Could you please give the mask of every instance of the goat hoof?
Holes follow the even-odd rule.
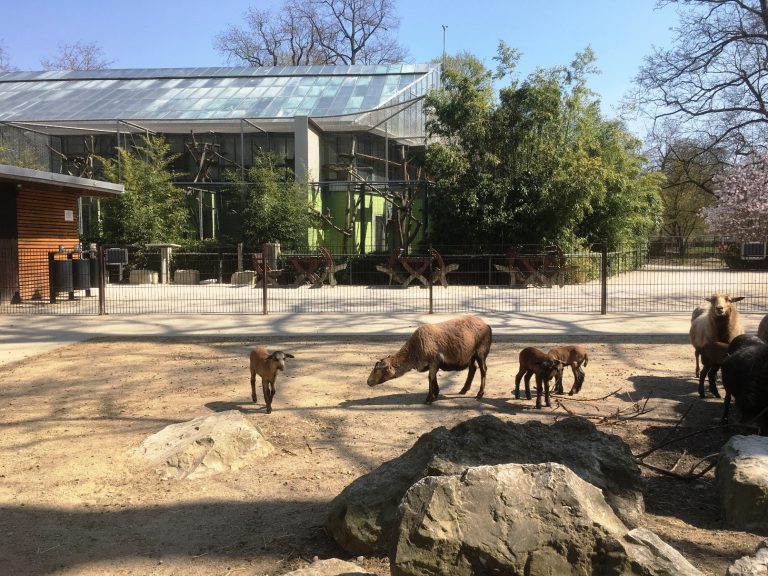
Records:
[[[479,400],[483,398],[484,393],[481,392],[476,395],[476,399]]]
[[[466,394],[469,390],[469,388],[467,387],[463,388],[459,391],[459,394]]]
[[[527,394],[526,397],[527,400],[531,400],[531,398],[532,398],[530,394]]]

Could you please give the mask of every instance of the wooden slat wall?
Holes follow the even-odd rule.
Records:
[[[49,284],[47,252],[57,250],[63,244],[69,251],[79,242],[78,225],[77,194],[70,192],[37,189],[26,185],[19,190],[17,198],[17,211],[20,295],[23,300],[33,297],[49,298]],[[65,221],[65,210],[71,210],[74,216],[73,221]]]

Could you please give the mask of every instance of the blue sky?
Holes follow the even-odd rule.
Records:
[[[601,96],[604,114],[614,117],[616,104],[630,87],[643,57],[650,54],[653,46],[668,46],[677,17],[673,9],[654,9],[657,0],[481,0],[473,3],[466,0],[398,0],[398,11],[401,17],[399,40],[407,48],[411,62],[426,62],[441,55],[443,43],[442,25],[446,25],[446,50],[449,54],[468,51],[478,56],[491,68],[499,38],[524,53],[518,70],[524,75],[535,69],[569,63],[576,52],[590,45],[595,52],[600,73],[589,84]],[[40,70],[40,60],[55,56],[59,44],[78,41],[98,43],[116,68],[192,67],[225,65],[224,59],[213,47],[213,38],[230,24],[237,24],[248,5],[262,8],[282,4],[276,1],[254,0],[225,0],[217,3],[206,0],[133,0],[126,2],[107,2],[103,0],[77,0],[67,3],[49,0],[29,0],[22,2],[3,0],[3,17],[0,26],[0,41],[12,65],[22,70]]]

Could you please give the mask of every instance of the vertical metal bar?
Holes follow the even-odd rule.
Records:
[[[106,284],[106,276],[105,253],[104,246],[98,246],[98,258],[99,262],[98,271],[99,306],[99,315],[106,315],[106,308],[105,304],[106,298],[105,290]]]
[[[238,272],[242,272],[243,270],[243,244],[244,243],[240,242],[237,245],[237,260]]]
[[[433,314],[433,263],[430,259],[429,272],[429,276],[428,280],[429,282],[428,286],[429,292],[429,314]]]
[[[56,301],[56,295],[54,277],[54,255],[53,251],[48,253],[49,275],[49,299],[51,304],[54,304]]]
[[[607,244],[603,243],[601,253],[601,315],[607,315],[607,287],[608,265],[608,257]]]
[[[67,259],[70,263],[70,268],[71,274],[74,270],[73,255],[72,251],[67,254]],[[72,278],[72,290],[68,292],[68,300],[75,300],[74,285],[74,278]]]
[[[199,228],[199,239],[202,240],[204,239],[203,202],[203,190],[198,188],[198,206]]]
[[[244,181],[244,136],[243,119],[240,119],[240,148],[241,152],[240,157],[241,162],[240,171],[240,176],[241,182]]]
[[[263,273],[262,284],[263,316],[268,314],[268,286],[269,273],[270,269],[266,249],[266,245],[262,245],[262,261]]]

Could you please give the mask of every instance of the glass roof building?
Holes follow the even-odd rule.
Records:
[[[215,215],[224,213],[227,201],[223,184],[226,170],[248,170],[259,151],[269,150],[295,171],[298,180],[312,182],[312,197],[319,209],[337,219],[364,194],[370,195],[366,216],[372,225],[359,230],[360,242],[383,247],[388,210],[380,186],[411,186],[420,176],[412,157],[426,144],[424,96],[439,84],[439,67],[425,64],[390,65],[183,68],[165,69],[115,69],[90,71],[0,72],[0,163],[14,164],[3,151],[13,151],[28,167],[32,156],[35,167],[46,167],[50,172],[95,178],[93,156],[114,157],[117,147],[129,148],[145,134],[162,134],[178,158],[172,169],[182,176],[178,183],[197,195],[201,189],[207,192],[199,201],[200,238],[215,238],[229,226]],[[361,183],[369,182],[368,192],[361,192]],[[336,233],[329,226],[326,242]],[[375,220],[375,239],[371,230]]]
[[[324,134],[366,134],[392,140],[393,145],[421,146],[425,139],[422,100],[427,91],[438,84],[438,69],[424,64],[392,65],[308,66],[255,68],[212,68],[75,71],[17,72],[0,74],[0,125],[12,126],[57,137],[88,134],[111,134],[121,143],[127,135],[149,132],[167,135],[196,133],[244,136],[241,150],[235,141],[225,153],[232,162],[247,166],[249,152],[245,136],[271,134],[294,135],[278,143],[277,148],[302,173],[302,164],[311,173],[311,180],[327,179],[320,172],[321,164],[335,164],[335,158],[305,158],[302,150],[296,150],[296,143],[306,140],[305,129],[315,133],[320,141]],[[59,151],[68,156],[65,144]]]

